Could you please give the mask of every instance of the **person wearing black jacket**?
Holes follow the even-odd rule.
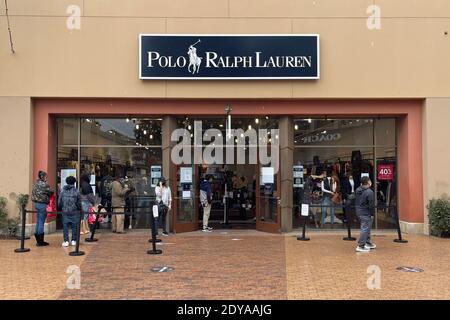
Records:
[[[373,219],[375,206],[374,205],[374,193],[372,189],[371,190],[372,183],[369,177],[365,176],[361,178],[361,186],[357,188],[356,193],[355,205],[356,213],[361,223],[360,238],[359,236],[358,245],[356,249],[357,252],[370,252],[370,249],[375,249],[376,245],[371,242],[371,227]]]
[[[89,233],[90,231],[88,225],[90,210],[95,204],[95,198],[93,192],[92,186],[90,184],[90,173],[84,173],[81,177],[81,190],[80,195],[81,193],[81,199],[83,218],[81,229],[81,234]]]

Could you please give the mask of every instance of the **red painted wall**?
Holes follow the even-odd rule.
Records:
[[[224,107],[229,103],[232,107],[232,115],[266,116],[289,115],[301,117],[323,117],[394,116],[398,118],[397,125],[399,187],[398,191],[400,220],[410,222],[424,222],[423,201],[422,144],[422,100],[267,100],[160,100],[138,99],[35,99],[34,105],[34,177],[40,169],[48,170],[50,182],[55,181],[56,165],[56,133],[54,115],[119,116],[134,115],[138,116],[187,115],[224,115]]]

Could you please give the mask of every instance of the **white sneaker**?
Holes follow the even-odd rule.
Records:
[[[208,226],[206,227],[207,229],[212,231],[213,229],[214,228]]]
[[[365,247],[360,247],[359,244],[356,248],[356,252],[362,252],[366,253],[370,252],[370,249],[369,249]]]
[[[65,241],[62,243],[62,247],[68,247],[69,246],[69,242],[67,241]]]
[[[203,232],[209,232],[209,233],[213,231],[209,229],[205,227],[205,228],[202,229]]]
[[[372,243],[366,243],[365,246],[365,248],[370,249],[368,250],[373,249],[377,248],[376,247],[376,244]]]
[[[74,246],[76,246],[76,241],[72,240],[74,241],[71,241],[71,245]]]

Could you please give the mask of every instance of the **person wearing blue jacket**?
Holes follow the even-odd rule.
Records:
[[[206,175],[205,179],[201,182],[200,187],[200,202],[203,208],[203,232],[212,232],[212,228],[208,226],[208,222],[211,210],[212,196],[212,189],[211,184],[213,180],[213,176],[211,175]]]
[[[69,235],[68,233],[69,225],[71,225],[72,233],[72,238],[71,245],[74,246],[76,245],[78,223],[79,221],[79,215],[82,208],[81,199],[80,193],[75,186],[76,178],[72,176],[68,176],[66,180],[67,185],[64,186],[59,196],[58,201],[58,210],[63,212],[62,216],[63,224],[63,234],[64,240],[62,244],[63,247],[69,247]]]

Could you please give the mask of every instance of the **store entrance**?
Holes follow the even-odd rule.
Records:
[[[238,164],[233,165],[205,165],[197,166],[198,174],[201,183],[209,174],[214,178],[211,184],[213,196],[212,195],[211,211],[209,221],[209,226],[215,229],[223,228],[244,229],[256,229],[256,216],[257,166],[256,164]],[[198,222],[202,225],[203,217],[203,210],[199,210]]]

